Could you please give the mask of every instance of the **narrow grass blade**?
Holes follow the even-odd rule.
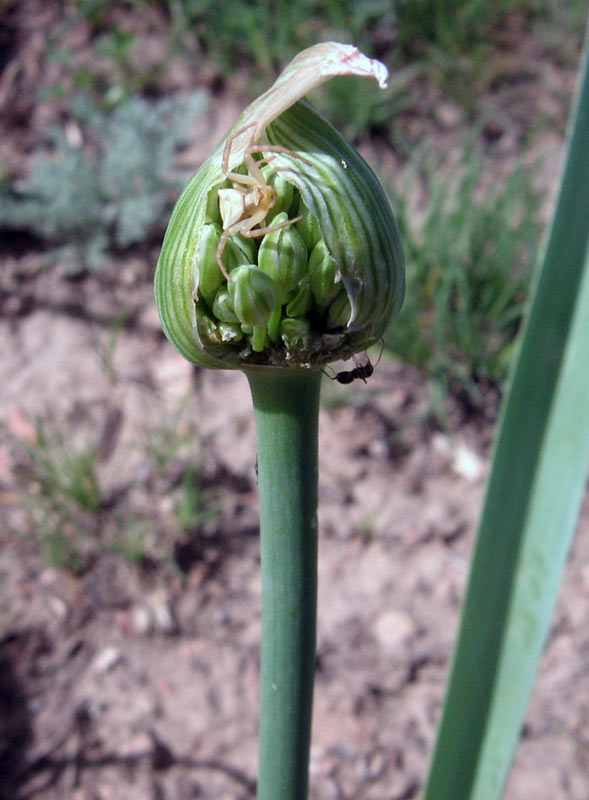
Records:
[[[424,800],[495,800],[500,798],[518,739],[574,529],[589,465],[589,416],[586,411],[589,394],[589,96],[588,49],[586,45],[583,77],[558,204],[505,408],[477,540],[451,678]]]

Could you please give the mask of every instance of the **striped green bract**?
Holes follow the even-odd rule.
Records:
[[[298,101],[267,126],[261,148],[252,155],[257,162],[269,161],[269,168],[294,187],[293,198],[285,212],[288,219],[304,218],[280,230],[271,230],[263,237],[245,239],[238,234],[230,237],[222,254],[231,285],[231,270],[240,268],[240,280],[256,279],[256,287],[265,286],[264,304],[274,295],[252,270],[243,271],[243,265],[264,269],[265,262],[256,254],[268,251],[269,237],[289,243],[297,242],[297,275],[300,271],[300,242],[304,241],[307,261],[318,242],[309,240],[309,230],[314,230],[338,267],[333,280],[333,309],[324,306],[309,288],[307,269],[287,296],[277,290],[276,304],[265,326],[251,326],[252,315],[242,306],[243,318],[227,322],[227,280],[218,272],[211,282],[211,273],[217,270],[215,243],[222,229],[217,197],[218,188],[231,186],[222,171],[224,145],[239,128],[239,123],[189,183],[177,203],[165,238],[156,273],[156,295],[164,329],[171,341],[190,360],[202,366],[240,368],[251,366],[317,366],[361,352],[379,339],[401,304],[404,286],[403,256],[397,228],[386,197],[372,170],[350,144],[306,102]],[[200,289],[206,285],[223,294],[224,320],[215,315],[220,305],[213,294]],[[264,154],[264,143],[291,151],[270,152],[271,158]],[[256,289],[244,290],[254,303]],[[294,329],[305,332],[295,337],[286,333]],[[301,296],[308,300],[302,307]]]

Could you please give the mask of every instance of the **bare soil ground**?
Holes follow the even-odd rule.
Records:
[[[118,800],[252,797],[255,774],[258,661],[260,622],[254,432],[246,381],[240,374],[193,371],[161,337],[147,282],[129,281],[137,314],[113,347],[108,371],[103,362],[119,297],[91,283],[59,283],[52,303],[42,304],[48,273],[41,273],[31,312],[2,319],[1,413],[9,435],[1,450],[4,517],[0,558],[1,589],[2,733],[0,754],[6,798],[114,798]],[[311,797],[373,800],[416,797],[427,768],[488,464],[492,423],[483,419],[466,420],[454,436],[440,432],[430,418],[426,387],[418,373],[383,360],[370,383],[347,388],[326,381],[321,419],[320,581],[319,630]],[[17,439],[33,435],[26,422],[48,415],[68,423],[72,438],[93,433],[101,443],[111,435],[113,416],[121,420],[100,464],[101,478],[111,494],[125,486],[127,507],[141,508],[149,525],[139,566],[100,547],[80,576],[48,565],[20,502]],[[587,752],[589,707],[587,599],[589,594],[589,507],[586,503],[506,798],[587,799],[589,787]],[[193,458],[219,514],[180,534],[173,523],[172,497],[161,494],[144,452],[145,424],[176,419],[179,406],[198,429]],[[76,297],[87,305],[83,319],[71,313]]]
[[[0,273],[0,508],[0,800],[251,800],[255,792],[260,602],[254,431],[247,385],[242,374],[192,370],[162,337],[154,306],[150,281],[158,250],[126,256],[100,274],[67,281],[56,268],[48,269],[30,241],[12,240],[2,247]],[[321,425],[319,629],[311,781],[311,800],[407,800],[419,796],[433,742],[489,461],[496,411],[496,400],[490,396],[488,414],[472,417],[450,399],[451,434],[433,420],[426,383],[421,374],[383,359],[369,384],[342,387],[325,380]],[[505,800],[587,800],[589,794],[589,504],[587,497]],[[88,540],[83,567],[77,573],[51,565],[30,512],[40,497],[28,494],[26,445],[39,446],[37,417],[64,433],[70,446],[94,442],[103,500],[98,511],[79,518]],[[43,47],[38,23],[31,23],[30,45],[3,86],[8,94],[38,79]],[[13,110],[13,141],[2,143],[3,153],[24,155],[47,120],[39,108],[30,127],[21,123],[28,107],[21,96]],[[187,466],[193,459],[201,505],[183,526],[179,512]],[[233,119],[218,105],[208,135],[214,142]],[[135,527],[141,550],[136,563],[128,556]]]

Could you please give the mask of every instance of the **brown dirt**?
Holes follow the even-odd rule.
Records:
[[[148,283],[138,284],[132,263],[127,266],[136,311],[105,362],[111,334],[108,323],[121,299],[86,280],[82,285],[58,282],[47,308],[40,302],[49,274],[40,275],[30,313],[2,319],[1,414],[10,435],[2,447],[3,498],[6,511],[0,558],[4,721],[2,759],[13,797],[46,800],[61,798],[114,798],[118,800],[251,797],[255,774],[258,650],[260,619],[254,433],[246,381],[240,374],[193,371],[160,336]],[[370,383],[345,387],[326,381],[321,419],[320,586],[318,655],[311,798],[416,798],[431,749],[486,474],[492,425],[473,419],[448,436],[432,423],[425,385],[418,374],[383,359]],[[93,435],[103,442],[112,414],[122,420],[99,469],[107,496],[126,486],[126,509],[144,509],[147,528],[144,562],[138,566],[98,546],[81,576],[48,565],[20,502],[18,441],[36,436],[30,424],[37,414],[67,423],[73,441]],[[506,798],[587,798],[588,678],[589,507],[586,503]],[[156,418],[170,426],[182,403],[185,417],[197,426],[194,461],[221,511],[183,534],[174,523],[172,500],[147,473],[144,427]],[[59,310],[72,305],[74,295],[88,302],[85,320]]]
[[[162,337],[152,299],[151,278],[157,250],[126,256],[100,274],[66,281],[58,268],[47,268],[31,240],[15,240],[2,245],[0,273],[0,509],[0,800],[248,800],[255,795],[260,599],[254,433],[247,383],[241,374],[192,370]],[[424,377],[383,357],[370,383],[343,387],[325,380],[321,422],[319,630],[310,800],[408,800],[419,795],[431,751],[489,460],[495,411],[492,397],[487,418],[468,418],[458,405],[450,403],[451,434],[435,424]],[[586,800],[589,796],[589,499],[586,499],[505,800]],[[101,492],[100,509],[76,518],[83,568],[77,573],[50,564],[42,543],[44,517],[30,513],[42,507],[39,485],[31,481],[28,447],[39,448],[38,418],[64,434],[69,449],[95,444]],[[45,126],[60,118],[61,105],[34,104],[32,88],[60,77],[45,57],[45,30],[62,22],[57,5],[27,2],[16,51],[0,82],[0,98],[10,110],[10,135],[0,141],[0,156],[20,169]],[[238,106],[213,102],[205,138],[184,160],[195,164],[231,123]],[[198,474],[200,506],[183,525],[178,506],[186,496],[183,482],[192,464]],[[457,146],[452,100],[435,125]],[[170,89],[186,88],[191,78],[180,61],[166,78]],[[88,33],[75,26],[64,34],[82,61]],[[507,157],[516,149],[526,112],[513,129],[504,117]],[[570,88],[572,72],[545,65],[552,86]],[[122,540],[128,554],[137,531],[138,563],[116,551]],[[551,154],[560,146],[560,135],[551,130]],[[552,158],[546,180],[554,181]]]

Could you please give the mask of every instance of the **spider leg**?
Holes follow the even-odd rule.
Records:
[[[267,164],[275,158],[276,154],[283,153],[298,159],[311,166],[309,162],[297,153],[279,145],[251,144],[244,148],[244,162],[248,172],[244,174],[230,170],[229,165],[232,147],[236,138],[249,128],[255,127],[256,123],[250,123],[237,131],[228,138],[223,151],[222,170],[227,179],[231,180],[234,190],[245,196],[252,192],[253,207],[251,216],[237,220],[223,231],[219,240],[216,256],[217,265],[228,282],[231,279],[223,261],[223,253],[230,238],[238,233],[247,238],[257,238],[291,225],[301,220],[302,215],[277,224],[255,227],[263,222],[269,210],[274,204],[274,196],[261,170],[262,164]],[[252,155],[259,152],[263,157],[256,161]],[[255,193],[256,188],[261,190],[261,194]]]
[[[264,153],[268,152],[277,154],[282,153],[300,160],[309,166],[313,166],[309,161],[299,154],[289,149],[279,145],[260,144],[258,145],[251,145],[246,148],[246,153],[251,153],[260,152]]]
[[[251,154],[246,154],[244,161],[245,161],[248,170],[248,174],[229,172],[225,173],[226,177],[233,181],[235,188],[240,188],[234,184],[241,184],[244,186],[266,186],[267,182],[260,168],[262,166],[268,163],[276,157],[271,155],[257,161],[253,159]]]
[[[303,219],[302,215],[295,218],[286,220],[284,222],[273,225],[261,227],[254,230],[244,230],[240,231],[243,236],[247,238],[254,238],[262,236],[293,224]]]
[[[229,170],[229,161],[232,147],[235,140],[238,137],[249,128],[253,127],[258,123],[254,122],[245,126],[238,130],[229,137],[226,142],[223,153],[222,168],[224,174],[228,176]]]
[[[379,355],[377,361],[373,366],[375,369],[378,365],[382,357],[385,345],[385,341],[384,337],[381,337],[381,347]]]
[[[220,237],[216,254],[216,260],[219,268],[228,282],[230,280],[229,275],[226,269],[222,258],[225,247],[229,237],[227,234],[229,232],[225,231]]]
[[[232,181],[235,184],[240,184],[244,186],[251,186],[258,185],[258,181],[250,175],[246,174],[230,172],[225,172],[225,177]],[[236,185],[234,188],[238,188]]]
[[[244,159],[249,173],[248,177],[251,177],[254,185],[265,187],[267,183],[261,170],[258,163],[253,158],[251,153],[247,152]]]
[[[261,209],[250,217],[239,221],[228,227],[221,235],[216,254],[216,261],[222,273],[229,282],[231,279],[222,259],[223,253],[229,238],[237,233],[240,233],[245,236],[249,236],[250,229],[263,220],[267,212],[267,209]]]
[[[271,156],[266,156],[256,161],[257,166],[262,166],[269,163],[273,160],[274,160],[276,156],[274,155],[269,155]]]
[[[236,186],[235,184],[241,184],[244,186],[265,186],[267,183],[260,169],[263,165],[267,164],[275,158],[274,154],[257,160],[252,159],[250,155],[246,155],[245,162],[249,170],[249,174],[237,173],[228,171],[224,173],[227,178],[233,181],[234,188],[242,190],[240,186]]]

